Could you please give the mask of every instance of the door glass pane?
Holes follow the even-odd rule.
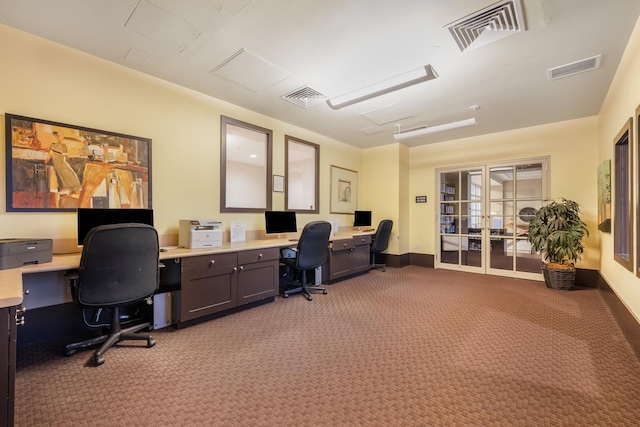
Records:
[[[441,262],[451,264],[456,264],[456,265],[460,263],[459,253],[460,249],[460,241],[459,237],[455,236],[441,236]]]
[[[501,199],[509,199],[513,198],[514,191],[513,178],[513,167],[499,167],[490,169],[490,197],[492,200]]]
[[[516,245],[517,245],[516,258],[516,271],[535,273],[539,273],[541,266],[541,259],[540,255],[536,254],[531,254],[531,246],[529,242],[525,239],[518,239]]]
[[[542,198],[542,166],[539,162],[534,164],[516,165],[516,198],[521,199],[525,198],[540,199]]]
[[[513,258],[510,254],[512,251],[513,239],[509,239],[502,237],[491,236],[490,263],[490,267],[495,269],[508,270],[513,270]]]
[[[478,238],[466,237],[462,237],[462,244],[461,261],[462,265],[477,267],[481,267],[482,265],[481,240]]]
[[[460,225],[460,234],[480,234],[482,226],[482,216],[461,216]]]

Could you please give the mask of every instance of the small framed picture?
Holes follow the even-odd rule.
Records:
[[[352,213],[356,210],[357,202],[358,180],[358,172],[332,165],[331,166],[331,196],[330,213]]]
[[[273,175],[273,192],[284,192],[284,176],[280,175]]]

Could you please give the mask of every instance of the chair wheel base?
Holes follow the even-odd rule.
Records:
[[[96,355],[94,358],[94,364],[95,366],[99,366],[103,364],[104,364],[105,360],[104,356],[101,355],[99,356]]]
[[[147,348],[149,348],[153,347],[156,343],[155,339],[151,337],[149,337],[147,341]]]

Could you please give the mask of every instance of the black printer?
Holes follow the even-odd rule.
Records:
[[[18,267],[27,264],[36,264],[50,262],[52,261],[52,239],[34,239],[12,238],[10,239],[0,239],[0,270],[8,269]]]

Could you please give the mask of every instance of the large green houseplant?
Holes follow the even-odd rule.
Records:
[[[588,236],[589,232],[586,224],[581,218],[580,206],[577,202],[563,198],[558,201],[552,201],[538,210],[529,224],[528,231],[528,240],[531,245],[531,253],[541,253],[545,261],[542,268],[546,286],[558,289],[571,289],[575,282],[575,270],[574,265],[584,251],[582,243],[583,237]]]

